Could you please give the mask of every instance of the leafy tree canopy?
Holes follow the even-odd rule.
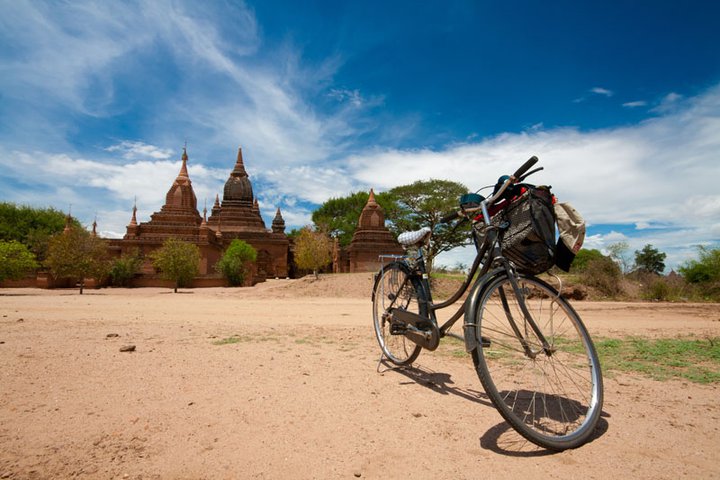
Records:
[[[388,228],[396,235],[405,231],[414,230],[427,226],[433,229],[433,236],[426,257],[429,266],[436,255],[455,247],[468,244],[470,240],[467,227],[454,229],[452,225],[440,224],[440,219],[446,214],[458,208],[458,198],[468,192],[467,187],[459,183],[445,180],[428,180],[394,188],[387,192],[375,193],[376,200],[384,210]],[[330,199],[314,212],[312,218],[318,229],[338,238],[341,246],[348,246],[358,225],[358,219],[369,197],[368,192],[355,192],[346,197]]]
[[[188,286],[199,271],[200,255],[199,249],[196,245],[174,238],[169,238],[163,243],[162,247],[151,254],[154,267],[158,269],[162,278],[175,282],[174,291],[176,294],[179,287]]]
[[[417,181],[412,184],[393,188],[388,193],[393,202],[386,210],[386,217],[392,222],[391,229],[396,233],[419,229],[425,226],[431,227],[433,233],[426,254],[427,266],[431,269],[432,261],[438,254],[456,247],[470,244],[469,225],[458,228],[451,224],[442,224],[439,220],[448,213],[458,208],[459,197],[469,192],[467,187],[459,183],[446,180]]]
[[[664,261],[666,257],[665,253],[660,252],[650,244],[646,244],[641,251],[635,250],[635,265],[637,269],[650,273],[660,274],[665,268]]]
[[[368,200],[369,192],[359,191],[345,197],[333,198],[329,199],[313,212],[312,219],[318,230],[325,232],[333,237],[337,238],[341,246],[348,246],[357,227],[360,215]],[[379,205],[387,212],[395,203],[388,193],[379,193],[374,195]]]
[[[26,246],[16,241],[0,241],[0,282],[6,279],[17,279],[21,278],[28,272],[38,267],[39,265],[36,260],[34,254],[30,252]]]
[[[51,236],[64,230],[66,219],[66,214],[52,208],[39,209],[27,206],[19,206],[13,203],[1,202],[0,207],[0,240],[9,241],[16,241],[25,245],[37,256],[40,261],[44,260],[47,254],[48,242]],[[81,228],[80,223],[74,218],[71,223],[76,227]]]
[[[215,267],[217,271],[224,275],[232,286],[239,286],[243,284],[246,275],[248,271],[247,263],[256,261],[257,256],[257,252],[251,245],[242,240],[234,239],[228,247],[223,256],[217,263]]]
[[[106,241],[91,234],[82,227],[72,227],[68,231],[54,235],[49,241],[47,257],[45,263],[55,278],[71,278],[79,281],[81,295],[83,292],[85,278],[93,278],[99,281],[103,280],[110,270],[110,266]]]
[[[332,245],[329,237],[322,232],[316,231],[309,227],[303,227],[295,241],[294,260],[298,268],[305,270],[312,270],[316,278],[318,277],[318,270],[330,263]]]
[[[679,268],[679,271],[688,282],[693,283],[697,283],[720,282],[720,248],[710,248],[703,246],[698,247],[699,255],[699,259],[689,261]]]

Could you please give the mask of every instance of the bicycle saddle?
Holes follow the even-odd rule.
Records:
[[[401,245],[406,246],[410,246],[418,244],[424,242],[431,234],[431,229],[426,226],[417,231],[407,232],[402,233],[398,237],[398,241]]]

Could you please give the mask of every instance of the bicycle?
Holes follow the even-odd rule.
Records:
[[[384,357],[396,366],[410,366],[423,349],[434,351],[443,337],[451,335],[463,339],[486,393],[503,418],[524,438],[544,448],[560,451],[581,446],[590,439],[601,415],[603,400],[602,376],[597,353],[589,334],[577,313],[553,286],[535,276],[550,267],[546,263],[538,265],[524,264],[508,244],[507,237],[513,234],[513,222],[502,215],[518,200],[510,197],[509,192],[517,189],[525,178],[543,168],[527,171],[539,160],[533,156],[510,177],[502,177],[491,197],[485,198],[477,192],[462,196],[460,209],[442,219],[445,223],[458,219],[471,222],[471,233],[477,253],[466,279],[450,298],[440,303],[433,302],[423,251],[432,233],[428,227],[400,235],[398,242],[417,253],[401,257],[396,256],[376,274],[373,290],[373,318],[376,335]],[[470,293],[455,314],[442,325],[438,324],[436,312],[457,302],[473,283]],[[462,336],[451,334],[449,330],[461,316],[464,320]]]

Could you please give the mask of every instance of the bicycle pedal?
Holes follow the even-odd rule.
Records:
[[[391,323],[390,328],[390,334],[393,335],[403,335],[407,329],[405,324],[397,323]]]
[[[487,348],[491,346],[492,342],[491,341],[488,337],[484,336],[481,336],[481,344],[483,348]]]

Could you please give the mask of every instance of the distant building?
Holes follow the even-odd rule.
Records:
[[[333,272],[361,272],[378,270],[380,263],[379,255],[388,254],[403,254],[403,249],[385,225],[385,216],[382,208],[377,202],[372,188],[368,200],[360,215],[357,228],[348,247],[342,249],[336,241],[333,254]]]
[[[222,285],[224,281],[215,270],[215,265],[233,239],[243,240],[253,246],[257,252],[257,260],[253,266],[251,278],[253,283],[270,278],[287,277],[289,241],[285,233],[285,225],[279,207],[272,222],[272,228],[268,231],[261,216],[257,199],[253,194],[253,189],[244,165],[241,148],[239,149],[235,165],[224,187],[222,203],[217,196],[209,219],[205,210],[201,217],[197,209],[197,201],[187,169],[188,155],[184,149],[180,172],[168,191],[165,202],[159,211],[152,214],[149,222],[137,223],[135,206],[124,239],[110,240],[111,248],[117,256],[137,249],[145,259],[140,276],[133,282],[138,286],[162,284],[149,256],[151,252],[161,247],[167,238],[176,238],[198,245],[201,254],[200,275],[194,282],[196,286]]]

